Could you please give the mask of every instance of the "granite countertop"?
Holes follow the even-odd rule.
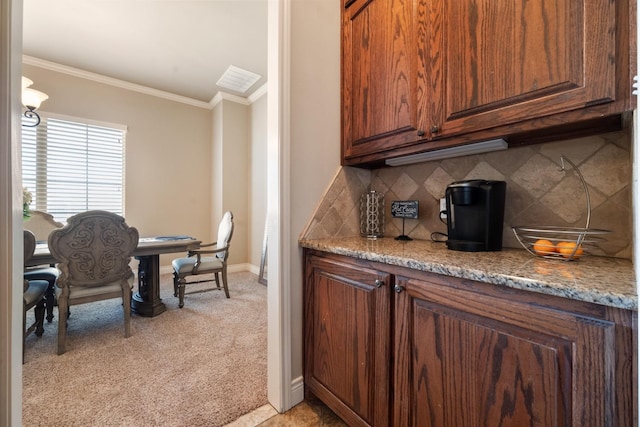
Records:
[[[368,239],[360,237],[345,237],[325,239],[301,239],[299,243],[303,247],[393,265],[515,288],[626,309],[637,310],[636,280],[633,265],[629,260],[617,258],[585,256],[575,261],[567,261],[537,257],[522,249],[512,249],[506,248],[497,252],[464,252],[449,250],[444,243],[438,243],[425,240],[399,241],[389,237],[377,239]]]

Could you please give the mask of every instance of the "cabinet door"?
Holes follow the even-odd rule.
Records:
[[[618,425],[614,413],[615,370],[612,356],[615,346],[615,327],[614,323],[532,305],[449,287],[440,279],[429,282],[396,278],[399,293],[396,302],[394,397],[394,425],[454,427],[509,426],[599,426]]]
[[[366,155],[412,144],[423,138],[424,132],[418,129],[418,117],[424,116],[424,112],[419,110],[425,95],[425,76],[417,74],[417,53],[416,44],[421,36],[424,43],[424,35],[416,34],[412,0],[356,0],[352,2],[347,1],[342,14],[342,146],[344,158]]]
[[[373,270],[321,257],[312,256],[307,259],[305,289],[305,386],[323,401],[351,426],[387,426],[389,422],[389,410],[390,308],[390,275]]]
[[[529,0],[499,1],[491,0],[451,1],[437,0],[431,3],[432,24],[442,30],[433,32],[429,55],[433,60],[430,65],[429,77],[432,81],[433,125],[440,127],[440,137],[456,135],[583,108],[615,101],[616,91],[616,63],[622,64],[616,45],[616,2],[608,0]]]

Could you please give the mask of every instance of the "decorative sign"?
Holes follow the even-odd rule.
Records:
[[[393,201],[391,204],[391,215],[396,218],[418,219],[418,200],[413,200],[411,201]]]

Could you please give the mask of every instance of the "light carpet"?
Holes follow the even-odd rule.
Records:
[[[230,299],[225,298],[223,290],[187,295],[184,308],[178,309],[178,300],[173,296],[172,275],[161,275],[161,296],[168,310],[156,317],[148,318],[132,315],[132,336],[125,340],[121,302],[114,300],[72,306],[68,323],[67,352],[59,357],[56,353],[57,331],[57,308],[53,323],[45,323],[45,332],[41,339],[32,334],[27,338],[23,379],[23,426],[222,426],[267,403],[266,389],[267,371],[267,288],[257,282],[257,275],[247,272],[229,274]]]

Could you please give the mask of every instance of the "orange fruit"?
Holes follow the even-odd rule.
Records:
[[[545,239],[540,239],[535,242],[533,246],[533,250],[536,254],[541,255],[548,255],[556,253],[556,248],[554,244],[550,241]]]
[[[556,249],[563,257],[568,258],[572,257],[572,253],[574,258],[579,258],[583,253],[582,246],[578,246],[576,250],[576,242],[569,242],[565,241],[557,244]],[[573,253],[575,249],[575,255]]]

